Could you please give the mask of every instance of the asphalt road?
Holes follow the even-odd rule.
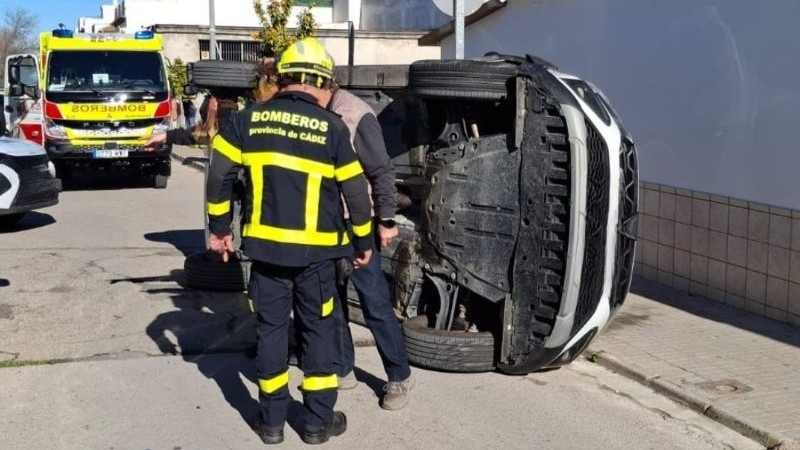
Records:
[[[262,447],[245,422],[256,409],[252,361],[241,353],[254,342],[255,334],[244,296],[236,294],[221,295],[187,290],[181,287],[183,257],[202,248],[202,176],[199,172],[176,165],[169,189],[107,189],[64,192],[58,206],[28,216],[18,229],[0,234],[0,447],[4,449],[245,449]],[[457,375],[415,370],[418,383],[411,407],[394,413],[380,411],[376,401],[384,376],[374,347],[358,348],[360,388],[340,395],[339,407],[348,413],[351,431],[331,443],[330,448],[374,447],[393,448],[695,449],[760,448],[757,444],[634,383],[584,360],[560,370],[520,378],[494,374]],[[287,432],[287,448],[301,445],[295,432]],[[369,333],[355,325],[356,340],[364,342]],[[292,386],[298,385],[299,374],[294,370]]]

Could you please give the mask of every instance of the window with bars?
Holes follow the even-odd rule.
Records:
[[[259,60],[259,43],[252,41],[233,41],[217,40],[218,55],[220,59],[230,61],[237,61],[254,62]],[[200,40],[200,59],[210,59],[210,45],[209,40]]]

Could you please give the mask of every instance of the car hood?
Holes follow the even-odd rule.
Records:
[[[4,137],[0,137],[0,155],[6,155],[14,157],[35,156],[42,156],[46,154],[45,150],[40,146],[21,139]]]

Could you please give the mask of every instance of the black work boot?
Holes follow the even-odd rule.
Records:
[[[319,429],[307,429],[302,432],[301,438],[306,444],[313,445],[322,444],[328,441],[330,437],[342,435],[347,430],[347,421],[346,416],[343,412],[335,411],[332,422],[328,425]]]
[[[284,440],[284,426],[274,427],[270,427],[262,423],[261,423],[256,426],[254,430],[264,443],[268,445],[281,444]]]

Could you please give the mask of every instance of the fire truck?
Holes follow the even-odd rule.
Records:
[[[156,188],[165,188],[170,174],[170,147],[163,145],[149,152],[144,145],[154,133],[165,132],[170,126],[171,107],[170,90],[164,57],[162,38],[149,30],[133,34],[77,34],[66,28],[40,34],[40,54],[10,55],[6,63],[4,121],[10,134],[41,144],[55,165],[59,177],[68,179],[80,173],[89,175],[120,170],[148,177]]]

